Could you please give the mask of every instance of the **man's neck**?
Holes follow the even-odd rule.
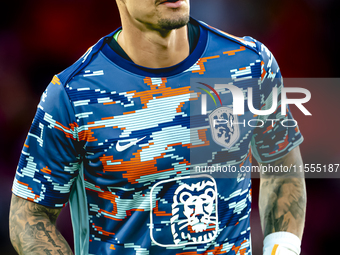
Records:
[[[187,30],[187,26],[167,32],[161,33],[158,31],[143,29],[143,30],[134,26],[128,26],[124,26],[118,38],[118,43],[135,64],[150,68],[163,68],[172,66],[177,64],[184,60],[189,54],[189,44]]]

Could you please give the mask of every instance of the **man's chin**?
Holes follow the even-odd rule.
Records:
[[[185,17],[184,17],[176,19],[160,19],[158,22],[158,27],[165,30],[169,30],[178,29],[187,25],[189,21],[189,16]]]

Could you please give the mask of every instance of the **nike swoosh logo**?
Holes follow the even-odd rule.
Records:
[[[121,152],[131,147],[132,146],[137,144],[137,143],[147,137],[145,135],[144,137],[137,140],[132,141],[129,143],[123,146],[119,145],[119,141],[117,141],[116,146],[116,150],[119,152]]]

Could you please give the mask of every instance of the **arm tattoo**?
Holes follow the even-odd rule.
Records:
[[[46,247],[43,251],[47,254],[45,255],[52,255],[52,252],[51,254],[52,250],[48,250]]]
[[[55,223],[61,209],[48,208],[12,195],[12,198],[10,214],[10,235],[12,243],[15,249],[19,254],[36,255],[69,255],[73,254],[68,244],[56,228]]]
[[[286,231],[290,229],[290,225],[296,224],[294,222],[304,221],[305,208],[304,208],[306,203],[305,199],[303,179],[299,178],[291,178],[287,179],[275,179],[272,184],[268,184],[268,181],[263,182],[261,186],[261,196],[267,197],[267,201],[265,198],[260,202],[261,206],[264,228],[264,234],[266,235],[273,232]]]
[[[304,225],[306,206],[306,197],[305,182],[303,176],[292,174],[287,175],[276,176],[270,175],[261,175],[260,194],[259,204],[262,227],[265,236],[271,233],[281,231],[287,231],[293,233],[302,238],[302,234]],[[283,158],[281,161],[275,162],[278,164],[287,164],[287,159]],[[302,162],[293,162],[302,166]]]
[[[51,231],[48,231],[45,229],[44,222],[39,221],[41,222],[36,223],[38,224],[30,225],[29,222],[26,222],[25,230],[25,234],[28,236],[39,238],[41,237],[41,232],[43,232],[47,238],[47,242],[51,243],[54,247],[62,247],[57,245],[56,245],[55,241],[52,238],[50,234]]]

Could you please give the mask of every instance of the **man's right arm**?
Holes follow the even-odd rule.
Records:
[[[10,229],[10,239],[15,249],[19,254],[28,255],[72,255],[73,253],[66,241],[57,229],[55,225],[57,218],[61,211],[61,208],[51,208],[40,205],[18,197],[12,194],[9,223]]]

